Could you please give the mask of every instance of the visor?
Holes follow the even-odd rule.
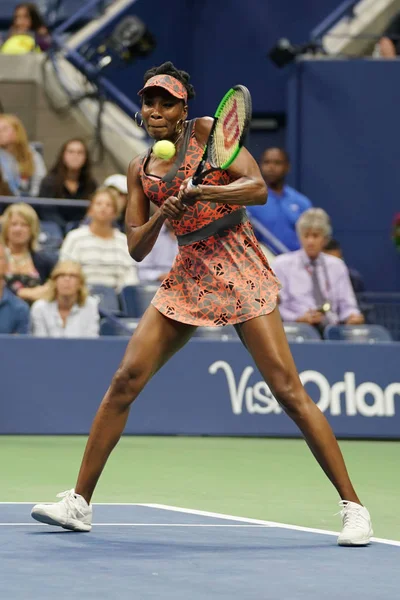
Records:
[[[176,98],[184,100],[185,104],[187,101],[187,91],[184,85],[180,81],[173,77],[169,75],[166,74],[156,75],[152,77],[148,80],[144,86],[138,93],[141,97],[147,88],[157,87],[161,87],[167,91]]]

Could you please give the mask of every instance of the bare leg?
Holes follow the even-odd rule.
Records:
[[[96,485],[108,458],[124,430],[132,403],[150,379],[174,353],[184,345],[192,335],[196,328],[192,326],[179,323],[165,317],[150,305],[133,335],[129,343],[123,359],[100,406],[93,422],[83,458],[75,489],[76,493],[82,495],[89,503]]]
[[[271,314],[253,319],[242,324],[240,328],[243,339],[256,364],[275,397],[302,432],[308,445],[320,465],[337,490],[341,498],[353,502],[360,503],[349,477],[338,443],[328,422],[323,414],[307,394],[301,383],[286,337],[278,310],[276,308]]]

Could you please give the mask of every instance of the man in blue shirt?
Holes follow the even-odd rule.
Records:
[[[29,326],[29,307],[25,302],[13,294],[5,285],[4,276],[7,271],[7,255],[4,247],[0,242],[0,334],[27,334]]]
[[[299,249],[300,245],[296,232],[295,225],[300,215],[313,205],[307,197],[284,183],[290,168],[290,162],[287,152],[280,148],[271,148],[264,151],[259,164],[261,172],[268,186],[268,199],[267,204],[247,207],[250,217],[255,219],[268,230],[291,251]],[[268,240],[259,229],[257,232],[257,223],[254,223],[255,232],[259,241],[268,245]]]

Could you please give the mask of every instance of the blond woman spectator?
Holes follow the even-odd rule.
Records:
[[[43,158],[35,148],[29,144],[26,131],[21,121],[15,115],[5,114],[0,114],[0,147],[12,156],[16,160],[19,170],[19,176],[18,189],[15,194],[30,196],[37,196],[39,191],[40,184],[47,171]]]
[[[99,317],[97,300],[89,296],[81,266],[77,263],[70,261],[60,261],[55,267],[52,272],[45,297],[35,302],[31,309],[31,327],[33,335],[40,337],[62,338],[60,337],[77,338],[97,337],[99,333]]]
[[[60,250],[60,260],[72,260],[81,264],[88,286],[103,285],[114,289],[118,292],[125,286],[138,283],[135,263],[129,254],[126,235],[113,226],[115,220],[118,214],[118,199],[114,191],[109,188],[99,188],[92,197],[88,213],[91,222],[68,233]]]
[[[24,203],[14,203],[7,208],[2,217],[2,224],[1,239],[6,247],[8,258],[8,268],[5,277],[8,287],[21,299],[32,302],[40,298],[45,290],[45,284],[55,263],[43,252],[38,250],[38,239],[40,228],[38,216],[32,207]]]

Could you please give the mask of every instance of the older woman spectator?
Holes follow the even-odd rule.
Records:
[[[16,203],[9,206],[4,213],[2,219],[1,239],[6,247],[8,258],[8,269],[5,277],[8,287],[18,296],[24,300],[31,302],[40,298],[45,290],[45,284],[55,263],[44,253],[38,250],[38,238],[40,230],[39,220],[34,208],[24,203]]]
[[[312,208],[303,213],[300,217],[296,226],[302,249],[277,256],[274,262],[274,269],[282,284],[282,289],[280,295],[280,312],[284,321],[294,321],[308,323],[317,327],[321,330],[325,325],[338,323],[355,324],[363,323],[364,319],[358,308],[356,299],[351,284],[347,268],[343,261],[338,258],[323,253],[323,249],[331,235],[331,227],[328,215],[324,210],[317,208]]]
[[[14,191],[15,195],[36,196],[38,195],[40,184],[47,171],[44,161],[42,157],[33,146],[29,144],[26,131],[21,121],[15,115],[5,114],[0,114],[0,147],[13,157],[18,164],[19,174],[18,189]]]
[[[43,18],[40,13],[37,7],[34,3],[21,3],[16,6],[14,11],[11,28],[8,33],[7,38],[1,49],[2,52],[10,54],[21,54],[39,50],[43,51],[47,50],[51,43],[51,39]],[[14,41],[16,36],[20,36],[15,45]]]
[[[99,317],[97,299],[88,296],[88,291],[85,283],[85,279],[80,265],[71,261],[58,262],[52,272],[45,298],[37,301],[33,305],[31,311],[31,320],[32,334],[38,337],[69,338],[78,338],[97,337],[99,333]]]
[[[109,188],[99,188],[92,197],[88,215],[90,219],[90,223],[68,233],[60,250],[60,256],[62,260],[72,260],[81,264],[89,286],[101,285],[113,288],[118,292],[124,287],[138,282],[135,264],[128,251],[126,235],[113,226],[115,220],[118,214],[118,200],[113,190]]]

